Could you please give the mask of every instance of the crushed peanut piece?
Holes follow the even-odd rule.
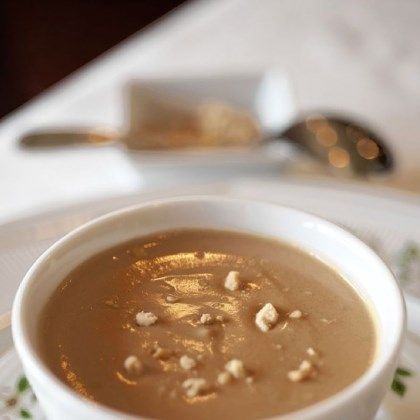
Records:
[[[186,396],[189,398],[193,398],[200,394],[204,392],[208,389],[208,385],[207,381],[203,378],[190,378],[186,380],[182,383],[182,387],[186,390]]]
[[[197,354],[197,360],[199,361],[203,361],[204,359],[204,355],[203,354],[199,354],[198,356]]]
[[[307,354],[310,356],[316,356],[317,354],[315,350],[314,351],[313,347],[308,347],[307,350]]]
[[[233,359],[231,360],[225,364],[225,370],[231,374],[235,379],[240,379],[245,377],[246,372],[242,361],[238,359]]]
[[[280,344],[275,344],[276,349],[280,349],[278,350],[282,349],[283,346]]]
[[[314,365],[309,361],[305,360],[303,360],[299,366],[298,370],[293,370],[288,372],[288,378],[293,382],[299,382],[306,379],[311,376],[315,373]]]
[[[230,271],[227,276],[225,280],[224,287],[229,290],[231,291],[235,291],[239,289],[240,285],[239,274],[239,272],[235,271]]]
[[[173,303],[179,301],[179,298],[173,295],[167,295],[166,297],[166,301],[170,303]]]
[[[232,375],[228,372],[224,371],[226,372],[223,372],[219,373],[217,377],[217,381],[220,385],[224,385],[228,384],[231,380],[232,379]]]
[[[155,344],[153,349],[152,352],[152,357],[156,359],[164,360],[169,358],[172,354],[172,351],[169,350],[161,347],[159,344]]]
[[[302,316],[303,315],[301,311],[299,310],[295,310],[293,311],[289,314],[289,318],[294,319],[300,319]]]
[[[179,361],[181,368],[186,369],[184,370],[189,370],[193,369],[197,365],[196,361],[192,358],[186,355],[182,355]]]
[[[127,372],[128,373],[132,375],[137,375],[143,372],[143,365],[141,361],[139,360],[137,356],[131,355],[125,359],[124,363],[124,367]]]
[[[256,315],[255,322],[257,326],[261,331],[266,332],[275,325],[278,320],[279,315],[275,307],[271,303],[267,303]]]
[[[313,365],[310,361],[304,360],[303,360],[300,365],[298,369],[306,373],[313,369]]]
[[[200,319],[200,323],[205,324],[211,324],[213,322],[213,318],[210,314],[206,313],[205,313],[201,315]]]
[[[225,321],[225,317],[222,315],[218,315],[217,314],[216,319],[218,322],[223,322]]]
[[[150,326],[154,324],[158,319],[156,315],[151,312],[146,312],[142,311],[138,313],[137,313],[135,318],[136,320],[137,325],[142,326]]]
[[[299,382],[303,380],[304,378],[304,373],[299,370],[293,370],[288,372],[288,379],[293,382]]]
[[[246,377],[245,381],[247,384],[251,384],[254,383],[254,378],[251,376],[247,376],[249,377]]]

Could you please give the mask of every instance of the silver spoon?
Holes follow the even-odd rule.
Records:
[[[391,152],[379,136],[368,128],[347,118],[328,113],[309,113],[299,117],[284,130],[263,140],[262,145],[286,140],[298,146],[300,150],[325,165],[340,171],[346,171],[358,176],[365,176],[377,173],[385,173],[392,169],[394,164]],[[93,129],[80,128],[80,129],[32,131],[22,136],[19,142],[20,146],[26,149],[44,148],[86,144],[97,145],[114,142],[122,143],[129,147],[124,140],[124,135],[113,130]]]

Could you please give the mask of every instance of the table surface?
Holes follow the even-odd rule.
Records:
[[[0,123],[0,223],[42,209],[95,197],[132,191],[143,187],[143,181],[119,152],[113,147],[87,148],[31,153],[18,150],[15,139],[24,131],[45,125],[81,125],[118,126],[122,123],[121,86],[132,77],[220,74],[277,68],[286,73],[292,84],[298,110],[334,109],[366,120],[384,135],[395,153],[398,164],[396,180],[391,182],[408,189],[420,190],[420,55],[418,22],[420,18],[420,2],[413,0],[356,0],[345,2],[338,0],[262,0],[198,0],[181,7],[148,28],[141,31],[4,119]]]

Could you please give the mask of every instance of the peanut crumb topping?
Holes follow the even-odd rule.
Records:
[[[245,382],[248,384],[253,384],[254,382],[254,377],[250,376],[248,376],[247,378],[246,376]]]
[[[301,311],[299,310],[295,310],[293,311],[289,314],[289,318],[294,319],[298,319],[302,318],[303,315]]]
[[[299,370],[293,370],[288,372],[288,377],[290,381],[295,382],[299,382],[303,380],[304,378],[304,374]]]
[[[220,385],[224,385],[228,384],[231,380],[232,379],[232,375],[228,372],[224,371],[224,372],[219,373],[217,377],[217,381]]]
[[[288,378],[293,382],[299,382],[314,376],[316,372],[314,365],[310,361],[304,360],[303,360],[299,366],[298,369],[294,370],[288,372]]]
[[[200,319],[200,323],[203,324],[207,325],[212,323],[213,322],[213,318],[210,314],[206,313],[205,313],[201,315]]]
[[[186,390],[186,396],[189,398],[193,398],[200,394],[201,394],[208,390],[208,385],[207,381],[203,378],[190,378],[186,380],[182,383],[182,387]]]
[[[231,374],[235,379],[241,379],[245,377],[246,373],[243,362],[241,360],[237,359],[233,359],[231,360],[225,364],[225,370]]]
[[[137,356],[131,355],[125,359],[124,363],[124,367],[127,372],[131,375],[138,375],[142,373],[143,369],[143,365],[142,363]]]
[[[224,287],[229,290],[231,291],[235,291],[239,289],[240,285],[239,274],[239,272],[235,271],[230,271],[227,276],[224,283]]]
[[[307,350],[307,354],[310,356],[316,356],[317,354],[315,350],[314,351],[313,347],[308,347]]]
[[[186,370],[190,370],[196,367],[197,363],[194,359],[186,355],[182,355],[179,361],[179,363],[182,369]]]
[[[150,326],[154,324],[158,319],[156,315],[151,312],[146,312],[142,311],[138,313],[137,313],[135,318],[137,325],[142,326]]]
[[[275,307],[270,303],[266,303],[260,311],[256,314],[255,323],[261,331],[266,332],[276,324],[279,316],[277,311]]]
[[[166,301],[169,303],[174,303],[179,301],[179,298],[173,295],[167,295],[166,297]]]

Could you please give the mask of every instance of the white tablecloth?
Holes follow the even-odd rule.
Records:
[[[96,196],[126,192],[142,187],[142,179],[135,173],[122,154],[111,147],[93,149],[83,148],[32,153],[16,149],[16,139],[23,131],[46,124],[120,125],[122,120],[121,85],[132,76],[224,73],[276,67],[286,72],[291,79],[299,109],[335,109],[363,118],[383,133],[396,153],[399,178],[411,181],[404,185],[415,189],[420,183],[420,57],[419,38],[420,2],[413,0],[354,0],[350,1],[332,0],[200,0],[182,7],[149,28],[140,32],[0,122],[0,222],[43,208]]]

